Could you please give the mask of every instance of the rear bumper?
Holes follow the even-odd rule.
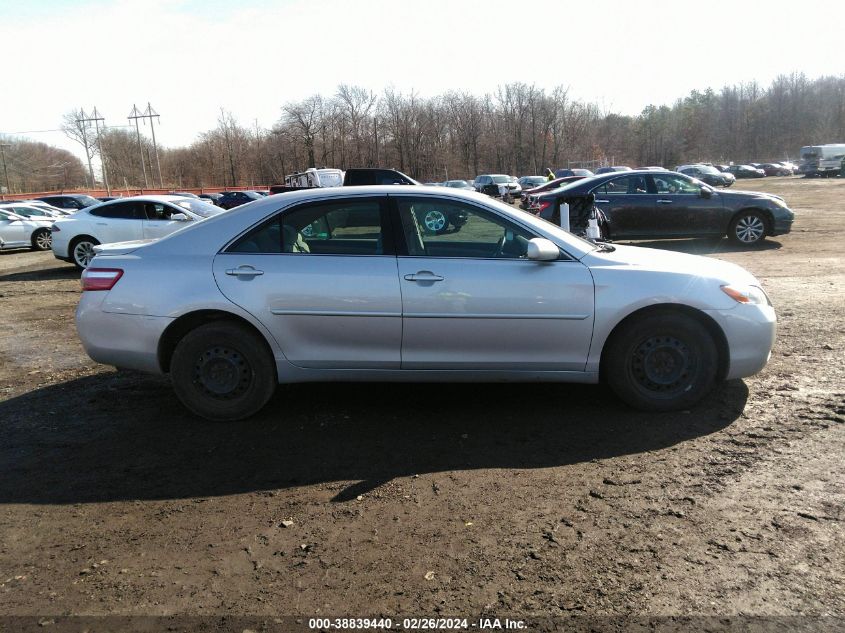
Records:
[[[103,312],[101,306],[108,292],[83,292],[76,313],[76,324],[79,337],[86,352],[94,361],[104,364],[154,373],[162,373],[158,360],[158,345],[163,332],[174,319],[167,317],[157,317]]]

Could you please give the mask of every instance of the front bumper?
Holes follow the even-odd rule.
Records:
[[[716,321],[724,333],[728,343],[729,360],[726,379],[730,380],[754,375],[763,369],[769,360],[776,339],[777,321],[774,308],[767,305],[747,305],[741,304],[729,310],[709,310],[705,312]]]
[[[784,211],[789,215],[783,215],[779,217],[774,217],[773,219],[770,236],[782,235],[790,233],[794,220],[794,212],[786,208]]]
[[[162,373],[158,360],[158,344],[165,329],[173,322],[173,318],[103,312],[101,308],[107,292],[83,292],[76,313],[76,324],[79,337],[86,352],[93,360],[99,363],[153,373]]]

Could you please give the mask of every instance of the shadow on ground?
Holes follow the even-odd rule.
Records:
[[[0,274],[0,282],[39,281],[46,281],[66,279],[80,279],[80,272],[75,267],[69,266],[60,266],[54,268],[31,270],[24,270],[10,273]]]
[[[621,240],[615,243],[699,255],[710,255],[722,253],[751,252],[762,252],[780,249],[782,246],[780,242],[768,238],[755,246],[744,246],[733,242],[726,238],[694,238],[688,239],[636,241],[627,241]]]
[[[723,429],[740,414],[749,395],[742,381],[725,382],[694,411],[651,415],[627,409],[602,386],[535,384],[460,385],[426,384],[323,384],[284,386],[256,418],[233,424],[206,423],[184,412],[164,378],[117,371],[46,387],[0,403],[0,503],[57,504],[142,499],[166,499],[214,496],[335,481],[353,482],[333,499],[347,501],[398,476],[466,469],[551,467],[659,449]]]

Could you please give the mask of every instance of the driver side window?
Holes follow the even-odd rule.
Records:
[[[534,237],[529,232],[494,214],[463,203],[433,198],[403,198],[397,199],[402,226],[410,256],[431,257],[490,258],[520,259],[526,256],[528,241]]]

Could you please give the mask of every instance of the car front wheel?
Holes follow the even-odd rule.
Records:
[[[762,241],[765,237],[766,233],[766,221],[760,212],[752,211],[747,211],[739,214],[731,223],[728,235],[731,240],[739,244],[748,246],[755,245]]]
[[[171,374],[173,386],[177,396],[184,406],[195,414],[212,421],[233,421],[246,418],[258,412],[268,401],[275,391],[277,380],[273,357],[265,342],[260,336],[243,325],[229,322],[218,322],[203,325],[188,333],[177,345],[171,360]]]
[[[621,399],[634,408],[652,411],[667,411],[688,408],[702,399],[713,387],[717,375],[718,354],[712,337],[703,325],[694,319],[683,314],[661,313],[656,315],[652,313],[623,324],[612,336],[603,355],[602,372],[611,388]]]

